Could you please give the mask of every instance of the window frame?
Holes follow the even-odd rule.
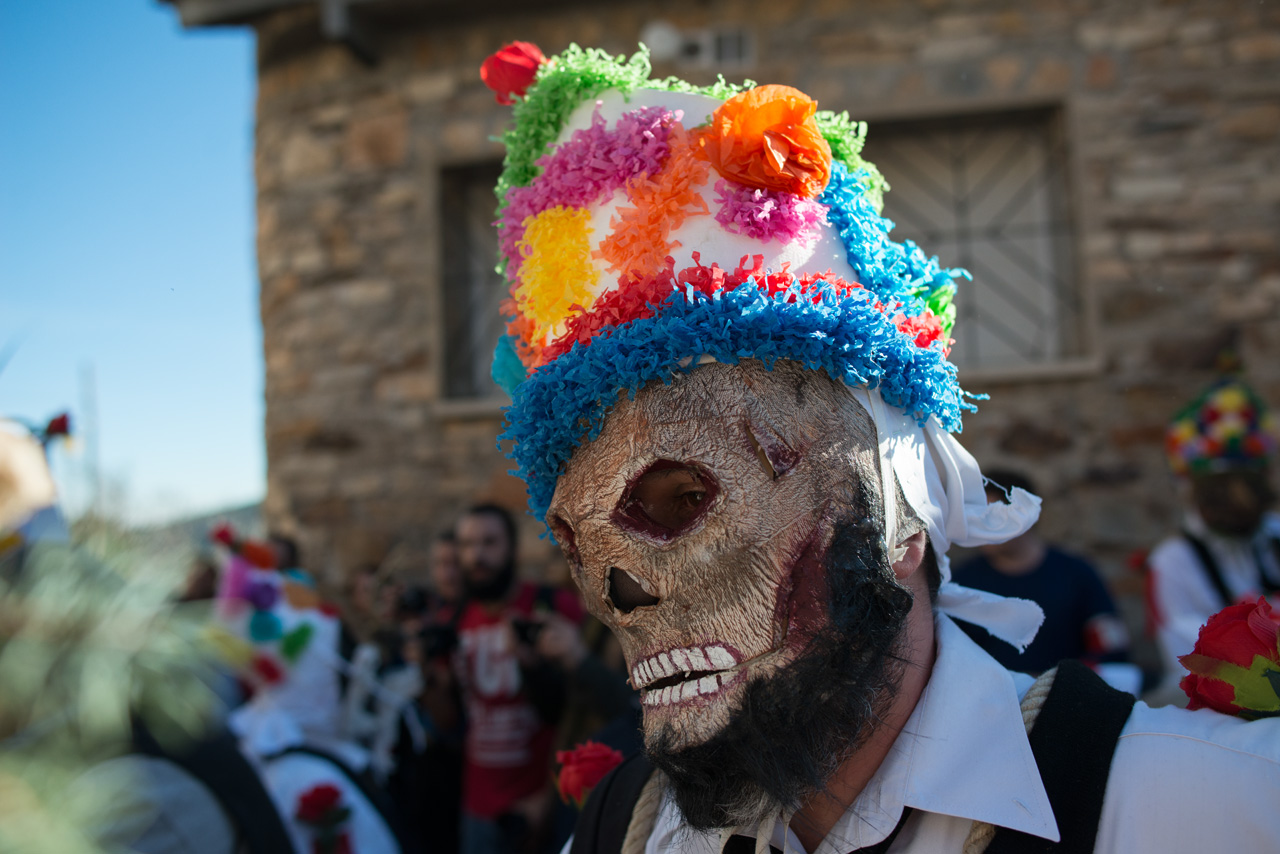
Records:
[[[960,101],[942,98],[925,98],[902,104],[870,104],[853,118],[868,124],[867,138],[874,139],[877,124],[976,119],[1014,113],[1046,111],[1055,113],[1058,120],[1052,123],[1055,145],[1061,153],[1067,219],[1071,232],[1066,242],[1072,268],[1072,283],[1077,291],[1079,314],[1077,320],[1079,345],[1077,353],[1039,364],[1004,367],[965,367],[958,371],[963,385],[1019,383],[1074,379],[1099,375],[1105,369],[1099,346],[1099,325],[1096,292],[1085,265],[1084,246],[1090,230],[1080,177],[1083,173],[1080,148],[1074,141],[1079,138],[1077,109],[1071,96],[1064,96],[984,97]],[[958,265],[958,260],[939,257],[943,267]],[[927,254],[933,254],[928,246],[921,246]],[[957,286],[966,286],[963,280]]]

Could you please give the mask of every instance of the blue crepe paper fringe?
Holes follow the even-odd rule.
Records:
[[[851,174],[842,162],[834,161],[829,182],[817,201],[829,207],[827,219],[838,232],[846,249],[847,259],[861,285],[876,294],[887,304],[892,300],[901,301],[903,313],[911,317],[923,313],[927,300],[934,294],[954,288],[954,277],[972,278],[966,270],[942,268],[936,257],[926,257],[917,244],[909,240],[899,243],[890,239],[889,232],[893,227],[893,222],[880,216],[865,191],[863,180],[867,177],[862,172]]]
[[[599,435],[605,415],[621,391],[631,396],[653,379],[669,383],[680,373],[691,371],[703,353],[730,365],[744,358],[760,359],[770,368],[777,359],[794,360],[811,369],[820,369],[854,387],[879,388],[884,400],[923,423],[933,415],[946,430],[960,430],[962,410],[973,410],[957,383],[955,368],[938,349],[920,349],[872,304],[871,294],[864,290],[842,297],[827,290],[815,304],[812,292],[802,296],[793,290],[769,297],[750,280],[732,290],[708,296],[691,288],[675,290],[660,307],[657,316],[601,331],[588,347],[576,343],[569,352],[535,371],[513,393],[513,404],[506,409],[507,428],[498,441],[513,442],[511,455],[528,486],[530,511],[540,520],[546,516],[558,477],[576,446]]]

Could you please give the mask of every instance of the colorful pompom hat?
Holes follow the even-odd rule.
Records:
[[[1039,516],[1039,498],[1015,488],[1010,503],[987,504],[980,467],[953,436],[970,405],[948,357],[956,280],[969,274],[944,268],[910,241],[894,242],[880,213],[885,181],[860,155],[867,127],[843,114],[820,111],[810,97],[788,86],[725,83],[700,88],[677,79],[651,80],[646,50],[626,60],[575,46],[549,61],[532,44],[515,42],[488,59],[481,74],[503,103],[514,103],[514,125],[504,136],[508,155],[497,187],[500,266],[512,291],[504,309],[509,324],[494,356],[493,377],[512,397],[503,436],[529,490],[532,514],[544,520],[559,476],[576,447],[597,437],[612,401],[655,380],[667,382],[707,361],[791,360],[846,382],[877,426],[881,472],[893,471],[909,504],[926,524],[942,578],[937,610],[984,627],[1021,650],[1031,641],[1044,616],[1037,605],[959,586],[951,581],[947,548],[1007,541],[1028,529]],[[885,544],[897,547],[892,478],[885,478]]]
[[[1274,455],[1277,445],[1277,432],[1274,418],[1265,404],[1249,386],[1236,377],[1228,376],[1217,381],[1175,414],[1166,431],[1165,446],[1170,468],[1178,475],[1211,473],[1236,468],[1262,466]]]
[[[512,397],[507,431],[536,516],[544,517],[560,470],[578,443],[595,438],[610,401],[620,389],[633,393],[651,379],[667,379],[709,357],[719,361],[792,359],[861,387],[878,388],[884,401],[922,422],[932,416],[948,430],[958,430],[966,401],[948,357],[956,277],[968,274],[943,268],[911,242],[892,242],[880,210],[885,183],[875,168],[860,157],[866,125],[817,109],[816,102],[792,87],[718,84],[700,88],[676,79],[652,80],[645,50],[626,60],[574,46],[549,61],[529,43],[513,43],[486,61],[481,73],[503,103],[514,102],[514,126],[503,136],[508,151],[497,191],[500,264],[512,291],[504,309],[509,321],[494,358],[494,378]]]

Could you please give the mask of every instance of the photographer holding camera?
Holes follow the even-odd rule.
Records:
[[[462,854],[512,854],[536,850],[553,803],[548,771],[557,723],[563,710],[568,676],[587,655],[578,630],[585,613],[574,592],[516,580],[516,524],[508,511],[495,504],[480,504],[469,509],[456,524],[457,553],[465,594],[456,617],[457,648],[453,660],[468,720],[463,752],[461,847]]]

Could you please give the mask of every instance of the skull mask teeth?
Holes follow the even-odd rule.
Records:
[[[641,692],[647,741],[664,726],[686,745],[700,744],[726,724],[747,681],[766,676],[795,658],[826,619],[823,559],[835,522],[859,511],[860,480],[879,477],[873,426],[846,387],[824,375],[781,361],[768,371],[760,362],[744,361],[736,365],[707,364],[669,385],[652,384],[630,399],[622,397],[609,414],[597,439],[578,448],[559,480],[548,520],[592,612],[614,631],[622,646],[634,686]]]

